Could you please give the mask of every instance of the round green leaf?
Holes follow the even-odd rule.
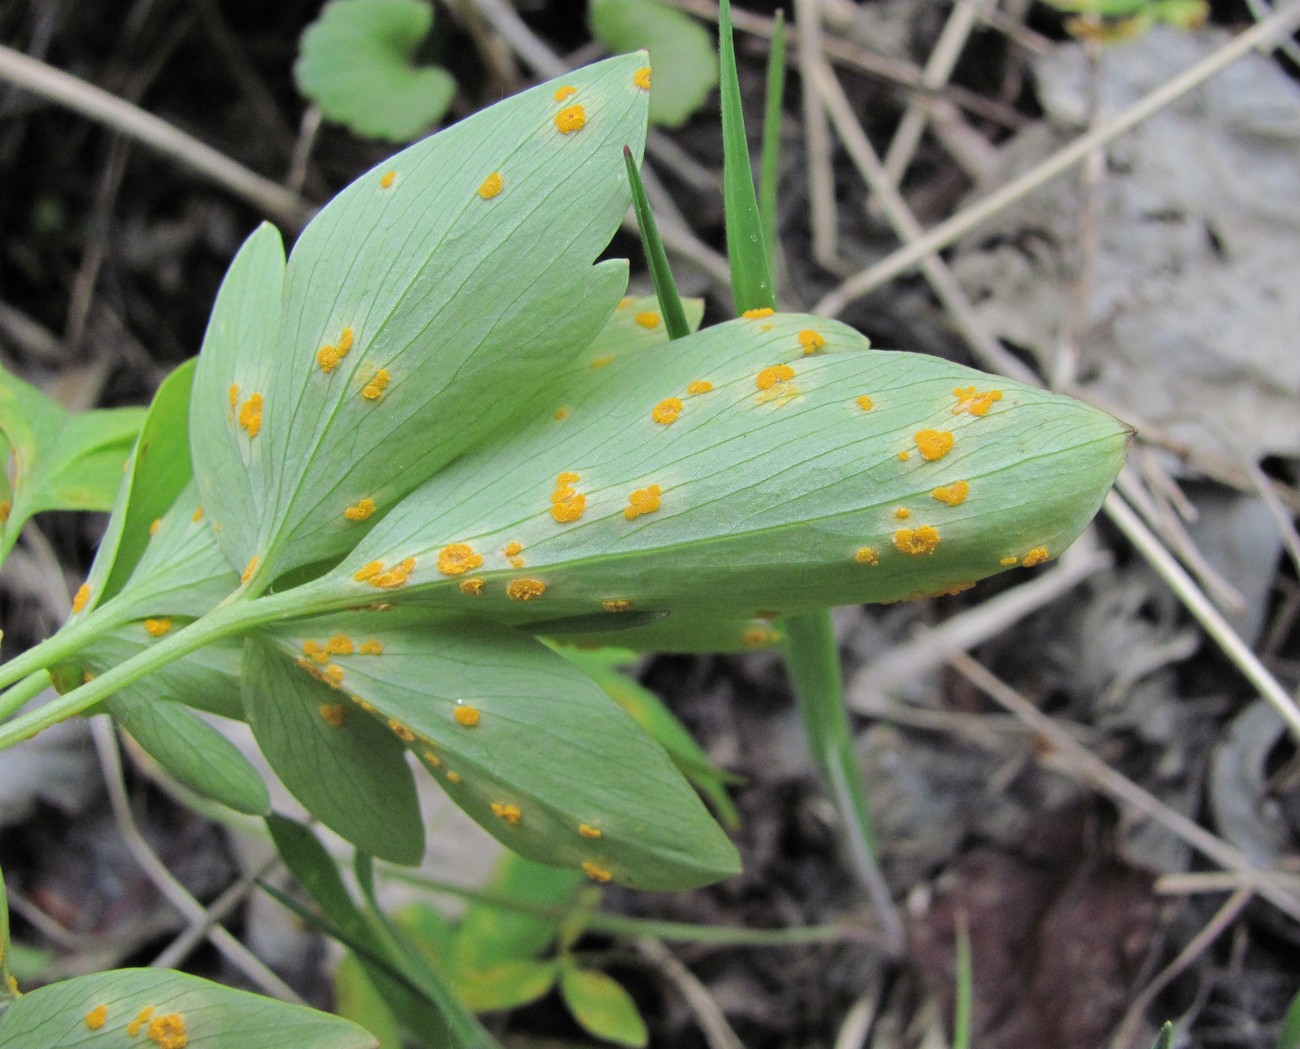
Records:
[[[598,971],[569,967],[562,972],[560,983],[562,997],[573,1016],[591,1034],[620,1045],[639,1048],[648,1044],[648,1031],[632,998],[622,986],[611,977]]]

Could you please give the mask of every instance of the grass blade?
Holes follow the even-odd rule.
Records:
[[[644,250],[669,340],[680,338],[690,333],[683,306],[644,186],[639,176],[634,156],[630,148],[624,146],[624,156],[632,192],[632,199],[642,237]]]
[[[786,42],[784,11],[778,10],[774,19],[767,71],[766,91],[760,168],[759,211],[768,261],[768,272],[772,282],[773,298],[776,293],[776,257],[777,239],[776,220],[779,173],[781,115],[784,95]]]

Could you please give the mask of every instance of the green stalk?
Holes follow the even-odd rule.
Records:
[[[7,902],[7,895],[2,870],[0,870],[0,1014],[7,1005],[12,996],[11,987],[12,976],[9,967],[10,941],[9,912]]]
[[[970,1043],[973,1000],[973,969],[968,921],[964,910],[958,910],[956,922],[956,978],[952,1049],[969,1049]]]
[[[635,209],[648,265],[669,340],[674,340],[689,335],[689,327],[678,291],[647,195],[630,148],[624,146],[624,156]]]
[[[0,694],[0,720],[11,716],[24,706],[26,702],[49,686],[52,681],[49,671],[42,669],[33,672]]]
[[[731,270],[733,299],[737,313],[763,308],[774,309],[776,305],[762,223],[754,187],[737,71],[729,0],[722,0],[719,11],[721,112],[724,153],[724,204],[727,246]]]
[[[776,224],[779,172],[781,119],[785,85],[786,45],[784,11],[779,9],[774,18],[767,72],[760,170],[759,207],[761,225],[768,258],[767,268],[775,298],[776,292],[776,259],[777,236]]]

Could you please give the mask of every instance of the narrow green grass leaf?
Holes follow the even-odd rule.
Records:
[[[400,742],[383,725],[354,708],[347,695],[310,676],[261,638],[251,636],[246,643],[243,680],[246,716],[261,749],[274,770],[309,811],[336,832],[370,855],[409,865],[418,862],[424,848],[424,834],[413,780]]]
[[[738,864],[734,849],[660,747],[573,666],[532,639],[490,624],[431,619],[426,615],[391,612],[342,614],[282,627],[275,632],[283,659],[300,658],[317,674],[332,675],[343,695],[356,697],[344,728],[367,719],[394,742],[405,741],[459,806],[504,844],[530,859],[585,870],[595,881],[615,880],[641,888],[688,888],[734,874]],[[303,670],[295,668],[293,687],[318,684]],[[288,784],[314,812],[331,822],[293,783]],[[288,683],[281,680],[276,702],[286,704]],[[278,770],[283,759],[267,753]]]
[[[647,92],[634,81],[645,55],[629,55],[586,67],[497,104],[401,152],[344,189],[309,225],[296,244],[282,283],[270,282],[280,319],[278,333],[252,355],[229,347],[223,299],[253,298],[260,319],[265,291],[246,286],[254,268],[236,263],[219,299],[209,333],[219,364],[198,369],[191,427],[202,496],[228,558],[257,591],[284,571],[343,555],[401,496],[516,413],[503,389],[528,389],[592,341],[604,325],[626,284],[626,262],[613,260],[593,265],[627,210],[629,191],[620,149],[628,143],[639,158],[644,142]]]
[[[0,1017],[0,1045],[24,1049],[67,1049],[105,1045],[190,1046],[194,1049],[374,1049],[377,1043],[373,1036],[355,1024],[323,1012],[234,989],[182,973],[159,969],[122,969],[75,977],[34,990],[13,1001]]]
[[[340,568],[308,589],[323,599],[419,601],[516,624],[600,613],[686,611],[737,618],[867,601],[895,601],[946,592],[1015,566],[1032,566],[1061,553],[1094,514],[1127,453],[1129,428],[1080,402],[922,355],[872,351],[854,330],[819,317],[784,314],[736,320],[601,367],[568,369],[539,391],[531,418],[443,470],[396,509]],[[375,587],[376,568],[405,567]],[[558,427],[553,412],[563,403],[569,413]]]
[[[681,338],[690,331],[679,294],[648,198],[631,152],[625,148],[624,153],[627,172],[632,193],[632,199],[642,237],[644,251],[669,339]]]
[[[759,210],[768,262],[767,270],[772,282],[772,295],[776,296],[777,210],[781,144],[780,137],[785,83],[786,39],[784,10],[778,9],[774,17],[768,62],[760,169]]]
[[[105,701],[105,708],[156,762],[185,786],[237,811],[252,815],[264,815],[269,811],[270,801],[266,786],[258,772],[234,745],[180,702],[171,699],[145,696],[143,688],[125,690]],[[187,701],[189,696],[176,696],[178,700]]]
[[[613,52],[648,51],[653,65],[653,83],[649,103],[649,116],[652,123],[672,128],[681,127],[705,102],[718,81],[712,41],[707,31],[687,15],[656,0],[590,0],[589,23],[592,34]]]
[[[591,1034],[619,1045],[639,1048],[648,1045],[648,1031],[632,998],[620,984],[607,974],[593,970],[567,966],[561,974],[560,987],[564,1002],[577,1022]]]
[[[344,124],[357,134],[400,142],[414,138],[442,117],[455,94],[455,81],[443,68],[411,65],[417,51],[434,26],[434,8],[423,0],[332,0],[303,34],[293,74],[300,93],[318,105],[326,119]]]
[[[755,192],[737,70],[729,1],[721,0],[719,14],[722,131],[724,152],[724,205],[728,254],[731,269],[733,298],[737,315],[753,310],[774,308],[776,304],[767,246],[764,241],[763,225]]]

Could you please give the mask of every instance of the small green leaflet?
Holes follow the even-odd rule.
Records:
[[[532,389],[596,337],[627,283],[622,260],[591,265],[621,221],[630,199],[621,151],[628,143],[639,157],[645,134],[647,93],[634,82],[644,54],[604,61],[512,97],[400,153],[347,187],[314,219],[299,239],[281,282],[276,276],[278,236],[263,228],[240,253],[220,293],[196,377],[191,416],[192,445],[202,498],[230,564],[258,591],[285,570],[342,556],[399,499],[461,452],[514,417],[523,400],[510,392]]]
[[[222,986],[187,974],[161,969],[122,969],[77,977],[36,989],[11,1002],[0,1018],[0,1046],[4,1049],[64,1049],[135,1045],[166,1049],[188,1045],[192,1049],[375,1049],[378,1043],[368,1032],[350,1022],[322,1012]]]
[[[542,622],[606,612],[683,610],[738,618],[867,601],[896,601],[963,588],[990,574],[1058,556],[1094,514],[1126,454],[1130,430],[1113,418],[1072,399],[986,375],[930,356],[866,350],[864,338],[843,325],[806,315],[775,314],[742,318],[593,369],[594,360],[565,370],[537,392],[530,418],[480,446],[433,477],[390,514],[335,573],[306,588],[322,599],[418,601],[512,623]],[[557,514],[557,492],[580,515]],[[375,573],[402,565],[401,582]]]
[[[410,62],[433,26],[434,10],[425,0],[332,0],[303,35],[293,73],[300,92],[318,105],[327,119],[345,124],[357,134],[399,142],[410,140],[436,122],[445,112],[455,92],[455,82],[444,69],[429,66],[413,67]]]
[[[648,1044],[648,1032],[633,1000],[624,988],[610,976],[601,972],[569,966],[561,973],[560,988],[565,1004],[578,1022],[593,1035],[623,1046],[642,1047]]]

